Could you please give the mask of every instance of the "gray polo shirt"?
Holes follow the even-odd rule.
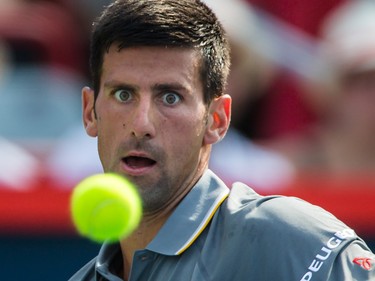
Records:
[[[268,280],[303,281],[328,280],[332,281],[375,280],[375,256],[361,239],[347,226],[329,213],[318,207],[296,198],[279,196],[260,196],[243,183],[235,183],[230,190],[212,171],[207,170],[203,176],[192,190],[184,199],[146,249],[139,250],[134,255],[130,281],[170,281],[206,281]],[[104,244],[98,255],[73,276],[69,281],[84,280],[123,280],[115,274],[122,271],[121,251],[118,244]]]

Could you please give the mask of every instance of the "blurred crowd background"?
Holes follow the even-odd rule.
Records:
[[[299,189],[314,193],[329,189],[350,194],[375,188],[375,0],[204,0],[218,15],[227,31],[232,47],[232,67],[227,91],[233,98],[233,114],[231,128],[223,141],[214,146],[210,167],[229,184],[237,180],[243,181],[260,193],[281,193]],[[88,69],[88,46],[92,22],[109,0],[0,0],[0,190],[11,191],[18,195],[23,192],[30,193],[45,188],[68,191],[79,181],[88,175],[102,171],[96,148],[96,140],[87,136],[82,125],[80,95],[82,87],[91,84]],[[372,212],[374,204],[362,207]],[[353,203],[348,199],[346,208],[351,209]]]
[[[284,0],[275,1],[239,0],[205,0],[219,15],[228,33],[232,46],[232,70],[227,92],[233,97],[233,112],[232,127],[224,141],[214,147],[211,167],[230,184],[235,180],[242,180],[260,192],[280,190],[300,179],[330,178],[339,185],[360,178],[372,178],[375,170],[375,36],[371,35],[375,24],[375,2],[368,0],[334,0],[317,2]],[[89,85],[88,60],[88,46],[91,24],[101,9],[112,1],[66,0],[0,0],[0,187],[19,190],[35,188],[45,181],[54,181],[57,188],[69,189],[87,175],[102,171],[96,151],[96,141],[86,135],[81,124],[80,92],[83,85]]]

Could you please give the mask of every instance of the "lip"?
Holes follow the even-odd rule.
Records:
[[[152,157],[146,153],[142,152],[131,152],[121,158],[121,166],[123,171],[130,176],[140,176],[145,175],[149,173],[156,167],[157,163],[157,161]],[[136,165],[132,165],[126,160],[130,158],[142,158],[152,160],[149,162],[155,162],[148,165],[139,165],[141,166]]]

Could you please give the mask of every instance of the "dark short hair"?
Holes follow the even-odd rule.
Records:
[[[104,55],[109,49],[111,45],[116,44],[120,50],[124,48],[142,46],[156,46],[197,49],[200,53],[202,58],[201,65],[201,76],[205,102],[209,103],[212,99],[223,94],[225,87],[230,65],[229,46],[223,27],[213,12],[203,3],[199,0],[117,0],[106,8],[98,19],[94,22],[90,50],[90,68],[95,96],[98,95]]]

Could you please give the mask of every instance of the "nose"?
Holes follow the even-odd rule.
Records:
[[[131,134],[138,139],[142,139],[147,138],[145,139],[154,138],[156,130],[155,129],[155,123],[152,104],[151,100],[147,99],[141,99],[138,103],[135,109],[132,113],[133,113],[133,121],[131,125],[132,126],[131,130]]]

